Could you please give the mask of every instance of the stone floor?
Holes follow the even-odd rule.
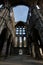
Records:
[[[26,55],[21,56],[17,55],[19,56],[10,56],[5,59],[3,58],[4,59],[0,59],[0,65],[43,65],[43,60],[36,60],[32,58],[29,56],[24,56]]]

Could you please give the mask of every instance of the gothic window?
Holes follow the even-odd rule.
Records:
[[[22,28],[20,28],[20,30],[19,34],[22,35]]]
[[[23,47],[21,46],[26,47],[26,29],[22,26],[23,27],[18,26],[20,27],[16,27],[16,42],[15,46],[17,47],[17,43],[19,47]],[[18,39],[18,43],[17,41]]]
[[[26,47],[26,37],[24,37],[24,47]]]
[[[19,47],[22,47],[22,37],[19,37]]]
[[[18,37],[16,37],[15,40],[15,47],[17,47]]]
[[[25,28],[23,28],[23,35],[25,35]]]
[[[18,27],[17,29],[16,27],[16,33],[18,36],[19,31]]]

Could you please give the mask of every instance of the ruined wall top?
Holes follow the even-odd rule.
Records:
[[[31,6],[37,3],[40,4],[40,2],[43,2],[43,0],[0,0],[0,4],[5,4],[6,2],[9,2],[9,3],[11,6],[17,6],[17,5],[27,5],[27,6]],[[42,4],[42,3],[41,3]]]

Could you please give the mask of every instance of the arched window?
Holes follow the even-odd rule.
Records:
[[[23,27],[19,27],[21,26],[17,27],[16,28],[16,39],[15,42],[16,40],[15,45],[16,48],[19,43],[19,47],[23,47],[21,46],[26,47],[26,29]],[[18,41],[19,41],[19,42],[18,43]]]
[[[16,31],[16,35],[20,35],[21,36],[26,34],[26,29],[22,27],[20,27],[18,28],[17,26]]]

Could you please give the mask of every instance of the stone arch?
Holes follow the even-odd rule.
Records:
[[[1,33],[0,36],[0,54],[1,54],[3,47],[4,44],[7,38],[7,28],[4,28]]]
[[[1,4],[5,4],[5,2],[9,2],[11,5],[12,6],[16,6],[16,5],[20,4],[24,5],[22,4],[29,6],[30,6],[37,2],[37,0],[15,0],[17,1],[13,0],[14,1],[10,0],[8,1],[4,0],[1,0],[0,3]]]
[[[22,4],[23,5],[19,4],[15,6],[14,5],[13,10],[15,21],[16,24],[19,20],[20,21],[26,22],[27,20],[28,13],[30,13],[30,6],[29,6]],[[17,10],[18,10],[18,11],[17,12]],[[20,11],[20,12],[19,13],[19,11]]]

